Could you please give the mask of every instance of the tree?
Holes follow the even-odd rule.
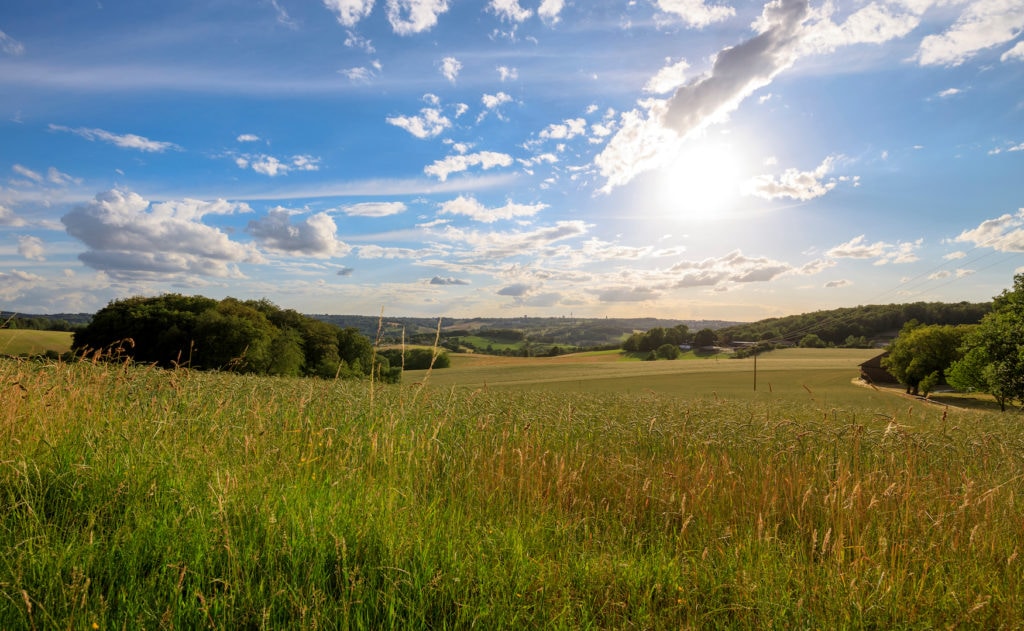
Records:
[[[705,328],[698,331],[694,336],[693,345],[698,348],[712,346],[718,341],[718,335],[713,329]]]
[[[1016,274],[1013,290],[1006,290],[994,299],[992,311],[983,317],[980,323],[965,340],[962,349],[963,357],[949,369],[950,384],[958,389],[967,390],[973,389],[991,394],[1005,412],[1007,402],[1015,400],[1024,404],[1024,274]]]
[[[912,320],[904,326],[896,340],[889,346],[889,354],[882,359],[882,366],[907,387],[907,392],[915,396],[919,394],[922,381],[928,379],[926,385],[929,390],[943,380],[945,372],[953,362],[961,358],[960,348],[968,330],[966,326],[933,325],[923,326]]]
[[[681,350],[677,345],[671,344],[663,344],[656,349],[656,355],[660,358],[671,360],[678,359],[681,354]]]
[[[809,333],[802,338],[799,342],[799,347],[804,348],[824,348],[829,345],[817,335],[813,333]]]
[[[190,358],[199,318],[203,313],[216,307],[218,301],[200,296],[193,297],[176,294],[166,294],[158,297],[135,297],[113,301],[95,314],[87,326],[74,333],[72,347],[75,352],[93,351],[110,348],[116,345],[124,356],[143,363],[152,363],[169,368],[176,363],[187,363]]]
[[[219,303],[216,308],[205,311],[197,320],[196,333],[196,360],[200,367],[211,369],[231,369],[244,372],[267,373],[271,363],[271,344],[276,331],[263,313],[237,300],[227,298]]]

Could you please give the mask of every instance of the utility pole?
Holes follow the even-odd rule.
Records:
[[[754,368],[754,378],[753,389],[756,393],[757,389],[757,363],[758,347],[756,343],[753,348]]]

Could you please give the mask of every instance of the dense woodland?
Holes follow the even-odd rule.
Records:
[[[281,308],[266,300],[244,301],[228,298],[219,301],[205,297],[167,294],[156,297],[136,297],[112,302],[94,315],[89,325],[74,333],[73,350],[76,354],[121,357],[165,367],[179,366],[285,376],[364,377],[372,375],[381,380],[396,381],[401,369],[392,370],[386,358],[376,357],[370,340],[354,328],[343,328]]]
[[[718,331],[719,339],[729,340],[786,342],[798,344],[808,335],[815,335],[827,346],[857,346],[862,337],[866,342],[879,338],[893,338],[905,323],[912,321],[927,324],[946,325],[977,324],[991,309],[991,303],[960,303],[917,302],[908,304],[866,305],[762,320],[753,323],[728,326]]]

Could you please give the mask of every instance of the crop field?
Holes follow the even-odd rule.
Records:
[[[41,354],[47,351],[53,351],[59,353],[63,353],[70,350],[72,338],[72,334],[68,332],[30,330],[24,329],[0,329],[0,355],[16,356],[25,354],[30,355]]]
[[[433,371],[408,371],[403,378],[408,382],[424,382],[436,387],[499,388],[528,388],[548,391],[589,393],[612,392],[623,394],[653,392],[686,398],[739,396],[746,401],[754,396],[754,358],[732,359],[726,353],[701,358],[690,354],[679,360],[650,362],[629,360],[621,352],[609,351],[547,358],[510,358],[481,355],[451,354],[451,368]],[[859,364],[878,354],[879,350],[823,349],[788,349],[762,354],[757,361],[757,394],[766,397],[773,395],[807,398],[818,396],[834,402],[853,401],[859,404],[874,400],[892,403],[891,397],[871,394],[851,387],[850,382],[859,375]]]
[[[758,359],[758,390],[753,392],[752,360],[622,361],[614,354],[523,360],[453,356],[453,368],[407,375],[404,384],[257,377],[123,365],[0,360],[0,629],[174,628],[553,629],[1021,628],[1024,624],[1024,419],[1018,409],[1003,413],[939,406],[851,384],[868,351],[793,351],[766,354]]]

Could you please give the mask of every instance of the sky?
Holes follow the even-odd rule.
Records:
[[[116,298],[167,293],[261,299],[305,313],[448,317],[502,316],[653,317],[745,321],[847,306],[922,301],[986,301],[1010,286],[1024,261],[1024,0],[945,0],[728,2],[683,0],[6,0],[0,6],[0,309],[25,313],[95,312]]]

